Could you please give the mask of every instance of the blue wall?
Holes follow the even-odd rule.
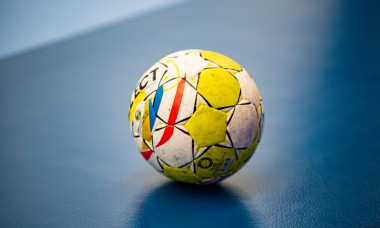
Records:
[[[82,0],[52,1],[44,0],[27,1],[26,0],[16,0],[12,1],[0,1],[0,60],[10,56],[56,42],[60,40],[93,30],[99,27],[121,20],[129,19],[137,16],[175,4],[187,1],[185,0],[142,0],[136,1],[126,0],[94,0],[96,1]]]

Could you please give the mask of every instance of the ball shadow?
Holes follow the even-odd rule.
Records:
[[[248,211],[246,207],[239,197],[239,194],[233,191],[225,185],[219,184],[198,186],[174,182],[170,182],[157,188],[145,197],[139,207],[133,223],[138,227],[221,227],[251,227],[255,224],[252,212]]]

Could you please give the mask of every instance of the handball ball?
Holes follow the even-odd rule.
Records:
[[[264,113],[261,99],[256,84],[246,70],[233,60],[219,53],[201,50],[185,50],[168,55],[157,62],[143,74],[132,94],[129,115],[130,127],[138,149],[144,158],[159,172],[176,181],[197,184],[205,184],[218,182],[235,173],[244,166],[253,154],[260,140],[264,122]]]

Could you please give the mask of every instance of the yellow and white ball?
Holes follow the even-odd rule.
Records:
[[[215,183],[233,174],[243,167],[253,154],[260,140],[264,122],[264,113],[261,99],[256,84],[246,70],[230,58],[215,52],[200,50],[185,50],[168,55],[157,62],[142,75],[132,95],[129,113],[130,126],[138,149],[145,159],[157,170],[173,180],[189,183],[200,184]]]

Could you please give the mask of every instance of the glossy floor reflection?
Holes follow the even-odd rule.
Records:
[[[216,223],[220,227],[252,227],[255,223],[254,213],[246,208],[243,201],[239,198],[240,194],[235,193],[236,190],[229,189],[227,186],[218,184],[209,186],[198,186],[183,184],[174,182],[170,182],[155,189],[147,195],[139,206],[133,221],[125,225],[134,225],[137,227],[156,227],[160,226],[171,227],[213,227]]]

